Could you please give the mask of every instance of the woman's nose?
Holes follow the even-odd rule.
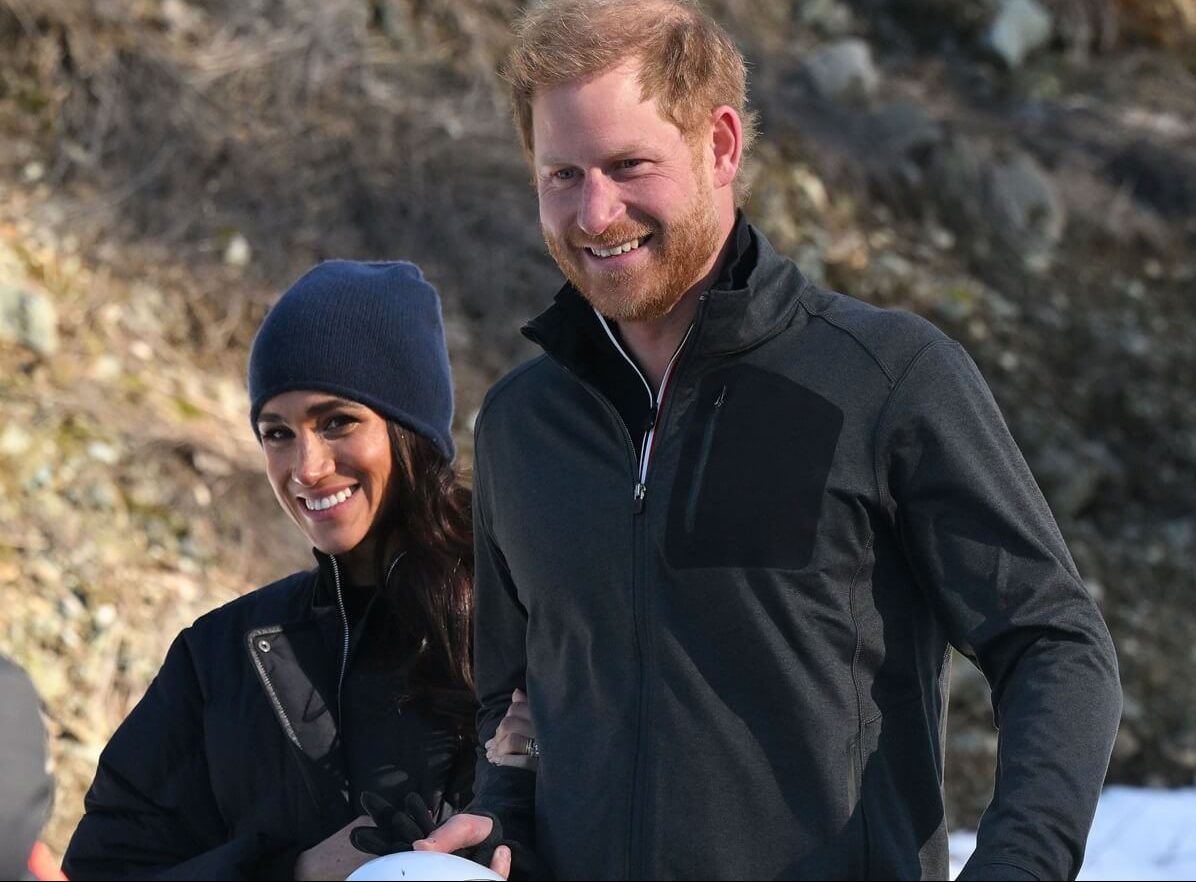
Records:
[[[296,446],[296,459],[292,472],[292,480],[301,486],[312,487],[335,471],[335,463],[327,444],[319,438],[311,437],[300,439]]]

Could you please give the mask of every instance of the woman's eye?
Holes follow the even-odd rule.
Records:
[[[357,419],[346,414],[337,414],[329,417],[325,423],[324,427],[326,431],[339,431],[344,430],[352,425],[358,423]]]
[[[261,429],[261,436],[264,441],[277,442],[285,440],[291,437],[291,430],[281,427],[265,427]]]

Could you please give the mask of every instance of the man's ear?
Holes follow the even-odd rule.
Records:
[[[743,136],[741,119],[737,111],[728,105],[722,105],[713,110],[711,116],[711,143],[714,158],[713,179],[715,186],[719,188],[729,186],[733,183],[741,162],[743,147]]]

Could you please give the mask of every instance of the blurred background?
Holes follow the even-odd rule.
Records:
[[[412,258],[442,290],[457,387],[457,439],[468,467],[472,418],[489,383],[532,352],[517,329],[551,300],[560,280],[540,240],[535,200],[494,71],[519,1],[495,0],[0,0],[0,649],[27,666],[47,705],[59,796],[45,839],[60,854],[74,826],[101,747],[147,685],[173,636],[203,611],[310,562],[309,552],[273,501],[248,422],[243,377],[250,336],[274,297],[312,263],[325,257]],[[869,301],[922,313],[965,344],[988,379],[1106,616],[1120,652],[1126,703],[1109,782],[1161,788],[1193,785],[1196,769],[1196,321],[1196,0],[710,0],[752,63],[752,94],[764,131],[751,165],[750,217],[815,280]],[[971,828],[989,797],[996,742],[985,682],[964,661],[955,665],[947,775],[951,824]]]

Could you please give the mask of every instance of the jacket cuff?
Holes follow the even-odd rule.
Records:
[[[552,878],[546,863],[530,845],[531,830],[525,831],[523,838],[513,835],[501,818],[491,811],[471,808],[466,810],[468,813],[490,818],[499,832],[500,840],[498,844],[507,846],[512,852],[512,862],[509,877],[510,882],[538,882]]]
[[[257,862],[252,874],[254,878],[267,879],[293,879],[295,866],[299,856],[304,849],[298,845],[290,844],[280,848],[276,844],[273,848],[265,852]]]
[[[1022,867],[1014,864],[996,861],[977,863],[969,861],[956,878],[957,882],[981,882],[981,880],[1009,880],[1009,882],[1039,882],[1039,877]]]

